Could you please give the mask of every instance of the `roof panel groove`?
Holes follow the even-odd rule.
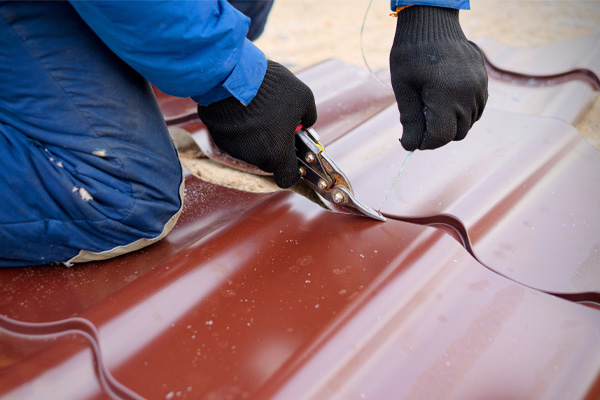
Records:
[[[595,393],[600,369],[600,311],[549,296],[524,285],[581,296],[599,290],[588,285],[597,283],[600,219],[600,180],[599,153],[582,141],[571,125],[558,119],[490,109],[465,140],[432,152],[417,152],[383,211],[420,223],[450,224],[465,238],[470,234],[479,262],[458,243],[435,228],[392,220],[382,223],[328,211],[294,193],[253,194],[224,188],[187,175],[185,209],[175,229],[162,242],[138,252],[111,260],[69,268],[55,266],[1,270],[0,314],[24,321],[59,321],[75,316],[88,320],[98,331],[104,366],[118,381],[147,398],[199,397],[294,398],[391,398],[428,393],[454,399],[489,397],[501,393],[511,398],[531,394],[538,398],[581,398]],[[366,72],[334,62],[322,64],[316,78],[326,94],[330,75],[344,76],[352,90],[336,87],[336,95],[320,103],[320,131],[324,132],[332,156],[348,174],[360,200],[377,205],[405,155],[397,140],[401,133],[397,109],[387,96],[375,96],[376,107],[365,112],[360,100],[342,98],[339,103],[350,104],[347,116],[334,107],[337,96],[359,96],[362,90],[375,92]],[[92,365],[87,349],[75,348],[80,357],[64,367],[45,388],[71,388],[74,381],[83,387],[97,388],[96,376],[88,373]],[[37,371],[47,372],[52,364],[44,352],[32,353],[18,383],[22,390],[35,390]],[[566,104],[584,85],[569,89],[559,100]],[[360,116],[349,125],[341,121],[356,112]],[[176,107],[169,112],[180,122],[183,114]],[[94,398],[95,390],[80,397]],[[61,392],[45,389],[44,395]],[[16,344],[1,342],[12,350]]]

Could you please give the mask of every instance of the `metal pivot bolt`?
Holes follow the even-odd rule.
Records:
[[[306,174],[306,169],[304,167],[300,166],[299,169],[299,173],[301,177],[304,177]]]
[[[341,193],[338,191],[334,191],[332,194],[332,198],[335,203],[338,204],[343,203],[345,200],[345,196]]]
[[[323,190],[327,189],[328,185],[326,181],[323,179],[319,179],[317,185],[319,189]]]
[[[316,159],[315,155],[311,152],[307,152],[305,156],[305,161],[311,164],[315,163]]]

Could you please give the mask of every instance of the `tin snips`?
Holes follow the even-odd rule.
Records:
[[[311,128],[305,128],[300,125],[296,131],[296,152],[300,168],[300,174],[305,182],[319,195],[325,200],[351,213],[362,215],[381,221],[386,221],[385,217],[376,211],[362,203],[355,198],[353,190],[346,176],[327,153],[324,148],[320,143],[318,134]]]

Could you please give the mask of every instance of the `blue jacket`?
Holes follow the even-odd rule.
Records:
[[[163,92],[179,97],[191,97],[200,104],[207,105],[232,95],[245,104],[249,103],[257,92],[266,71],[266,59],[263,53],[246,38],[250,20],[224,0],[203,0],[199,1],[151,1],[147,2],[125,1],[71,1],[72,5],[83,19],[112,51]]]
[[[443,7],[453,8],[458,9],[470,9],[469,0],[391,0],[391,9],[395,12],[396,7],[411,5],[425,5]]]

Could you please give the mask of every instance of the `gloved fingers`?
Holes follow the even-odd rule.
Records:
[[[408,151],[413,151],[420,147],[423,140],[426,129],[426,122],[424,112],[424,106],[420,96],[415,90],[395,90],[396,97],[400,114],[400,118],[403,128],[403,133],[400,142],[404,149]]]
[[[317,113],[315,101],[312,92],[310,92],[310,99],[308,99],[308,103],[305,108],[304,114],[302,115],[301,122],[303,127],[307,128],[312,126],[316,123],[317,117]]]
[[[487,72],[485,68],[485,56],[483,52],[478,45],[471,41],[468,41],[470,45],[477,50],[481,57],[482,68],[478,69],[472,69],[473,74],[472,81],[475,82],[479,82],[474,86],[481,89],[475,93],[476,99],[476,111],[473,116],[472,123],[478,121],[481,117],[485,108],[487,102],[488,96],[488,79]]]
[[[483,111],[485,107],[485,102],[484,100],[483,104],[478,102],[473,108],[472,110],[470,123],[470,127],[472,127],[481,117],[483,113]],[[487,99],[487,94],[486,97]]]
[[[463,140],[466,136],[475,121],[470,117],[458,115],[457,119],[456,130],[456,136],[451,140],[458,141]]]
[[[478,93],[475,107],[472,120],[472,124],[473,124],[480,119],[482,115],[488,100],[487,79],[486,81],[485,90]]]
[[[468,41],[470,45],[476,49],[478,51],[482,58],[482,61],[486,60],[485,59],[485,55],[481,49],[477,44],[472,41]]]
[[[427,106],[425,117],[426,123],[426,133],[422,142],[419,147],[420,150],[433,149],[443,146],[453,140],[457,135],[457,117],[453,109],[447,107],[431,105],[432,106]]]
[[[298,170],[299,167],[297,165],[293,170],[291,169],[278,171],[273,175],[275,183],[281,188],[285,189],[290,187],[299,181],[300,177]]]
[[[281,157],[281,163],[274,168],[273,175],[276,184],[281,188],[288,188],[300,180],[299,167],[295,152],[295,151],[292,147],[291,152],[286,152],[286,155]]]

